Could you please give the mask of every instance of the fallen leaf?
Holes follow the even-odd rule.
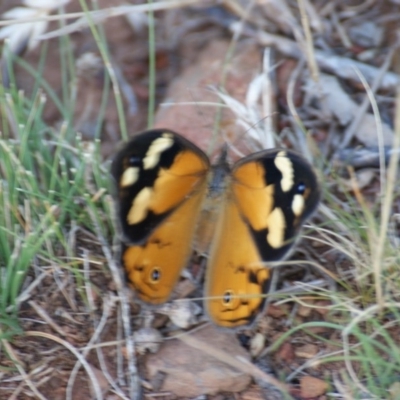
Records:
[[[311,344],[307,344],[300,347],[296,348],[294,352],[297,357],[299,357],[309,359],[313,358],[318,352],[318,347],[315,345]]]
[[[328,383],[318,378],[310,376],[305,376],[300,379],[301,397],[304,398],[312,398],[317,397],[323,395],[327,391],[328,387]]]
[[[172,339],[163,343],[158,353],[147,355],[146,364],[149,381],[160,372],[165,373],[165,379],[160,390],[174,393],[176,396],[189,397],[195,397],[207,394],[214,394],[222,391],[237,392],[244,390],[249,384],[251,380],[251,376],[243,373],[198,349],[192,347],[177,339]],[[233,332],[224,332],[210,326],[189,334],[200,340],[235,357],[242,357],[249,360],[249,355],[240,344]]]
[[[275,356],[275,359],[283,362],[289,362],[293,360],[294,358],[294,350],[292,344],[289,342],[284,342],[277,352]]]
[[[309,317],[313,310],[314,309],[306,304],[300,304],[297,311],[297,315],[301,316],[302,317]]]

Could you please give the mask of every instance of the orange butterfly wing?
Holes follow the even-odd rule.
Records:
[[[270,279],[270,271],[266,266],[266,262],[279,260],[284,257],[293,245],[296,236],[302,224],[317,206],[320,197],[317,179],[310,165],[295,153],[283,150],[275,149],[260,152],[240,160],[233,168],[226,192],[223,209],[220,215],[212,245],[206,273],[205,298],[205,307],[211,320],[218,325],[225,327],[233,327],[251,324],[264,305]]]
[[[191,252],[191,246],[197,220],[203,199],[207,189],[207,175],[209,168],[208,158],[201,150],[176,133],[164,130],[153,130],[134,137],[117,155],[112,166],[112,174],[116,182],[116,193],[120,225],[123,235],[122,263],[129,283],[136,291],[140,299],[152,304],[158,304],[167,301]]]

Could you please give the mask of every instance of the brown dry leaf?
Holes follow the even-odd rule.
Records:
[[[318,352],[318,346],[311,344],[308,344],[304,345],[295,349],[295,355],[298,357],[309,359],[313,358]]]
[[[294,350],[292,344],[289,342],[285,342],[279,349],[275,355],[275,359],[280,361],[283,362],[291,362],[294,358]]]
[[[319,314],[323,316],[329,313],[332,303],[330,301],[326,300],[320,300],[315,303],[316,309],[315,307],[315,311]]]
[[[266,312],[268,316],[270,316],[274,318],[281,318],[289,314],[287,305],[283,304],[283,305],[278,306],[274,304],[269,304],[268,307],[267,312]]]
[[[262,400],[264,399],[262,391],[260,387],[258,386],[252,386],[248,388],[248,389],[241,393],[241,399],[244,400]]]
[[[297,311],[297,315],[301,316],[302,317],[309,317],[313,310],[313,308],[312,307],[307,305],[308,304],[300,304]]]
[[[301,397],[304,398],[312,398],[317,397],[322,395],[326,392],[328,388],[328,384],[324,381],[320,379],[310,376],[305,376],[300,379]]]
[[[161,372],[166,374],[161,390],[171,392],[178,396],[189,397],[195,397],[206,394],[214,394],[221,391],[238,392],[244,390],[249,384],[251,380],[250,376],[233,368],[200,350],[194,348],[176,339],[172,339],[163,343],[160,350],[157,354],[147,356],[146,365],[149,381],[158,373]],[[209,326],[196,332],[189,334],[202,341],[233,356],[239,356],[249,360],[249,355],[240,344],[234,333],[221,331],[211,326]]]

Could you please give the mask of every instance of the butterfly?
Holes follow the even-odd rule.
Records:
[[[251,324],[263,309],[270,282],[271,272],[266,263],[282,259],[292,247],[303,223],[317,207],[320,199],[320,188],[317,177],[311,165],[298,153],[284,149],[263,150],[242,158],[231,167],[225,162],[214,168],[205,153],[193,143],[173,131],[156,129],[147,131],[135,136],[118,151],[112,163],[111,174],[114,180],[117,218],[122,240],[121,262],[128,282],[140,299],[149,304],[156,305],[167,301],[191,255],[193,241],[200,221],[206,214],[202,213],[203,204],[213,197],[217,199],[217,211],[213,219],[215,223],[205,275],[204,305],[210,320],[221,327],[238,327]]]

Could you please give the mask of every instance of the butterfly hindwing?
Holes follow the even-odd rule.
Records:
[[[320,196],[317,178],[311,166],[301,156],[287,150],[276,149],[263,151],[242,159],[234,165],[226,190],[224,207],[219,219],[210,254],[206,275],[206,284],[205,305],[211,319],[219,326],[232,327],[250,324],[263,307],[269,284],[270,272],[265,263],[282,259],[293,245],[301,225],[317,206]]]
[[[211,248],[206,272],[205,295],[205,307],[211,320],[219,326],[230,327],[246,325],[252,322],[258,312],[263,306],[265,300],[263,296],[268,290],[270,271],[264,265],[254,241],[251,236],[247,225],[243,219],[233,198],[228,193],[218,221]]]
[[[207,188],[207,173],[210,167],[207,156],[197,147],[176,133],[165,130],[153,130],[134,137],[115,157],[111,170],[115,181],[118,218],[124,242],[122,260],[129,283],[133,286],[141,299],[149,303],[158,304],[167,301],[184,266],[190,253],[192,240],[203,198]]]
[[[140,299],[151,304],[161,304],[168,300],[191,253],[192,240],[196,226],[196,220],[203,197],[201,193],[196,193],[187,199],[158,226],[142,245],[133,245],[125,246],[122,257],[123,264],[129,282],[136,291]]]

